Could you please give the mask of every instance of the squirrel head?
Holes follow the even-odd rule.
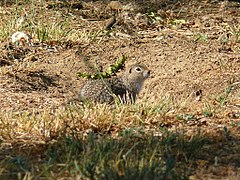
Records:
[[[137,95],[141,90],[142,86],[144,82],[150,75],[150,71],[146,66],[139,64],[133,64],[135,65],[128,66],[123,76],[124,82],[129,89],[133,89],[131,90],[136,92]]]
[[[138,82],[142,82],[150,76],[150,71],[146,66],[139,64],[135,64],[130,66],[129,66],[126,71],[125,75],[127,75],[129,80],[134,80]]]

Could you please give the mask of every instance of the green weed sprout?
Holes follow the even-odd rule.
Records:
[[[102,72],[98,72],[95,74],[90,74],[78,72],[77,74],[79,78],[80,77],[90,79],[95,79],[108,78],[112,76],[117,72],[124,67],[125,62],[127,58],[127,56],[123,55],[116,63],[110,66],[107,70],[108,71]]]

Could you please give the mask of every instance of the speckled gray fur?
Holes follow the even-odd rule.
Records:
[[[135,102],[136,98],[139,93],[141,89],[145,79],[149,77],[150,73],[150,71],[145,66],[138,64],[134,64],[126,69],[126,70],[122,76],[118,77],[107,78],[107,79],[90,80],[83,86],[79,94],[79,99],[83,101],[91,101],[101,103],[112,103],[114,102],[114,98],[116,97],[120,98],[120,101],[124,103],[130,102],[131,103]]]

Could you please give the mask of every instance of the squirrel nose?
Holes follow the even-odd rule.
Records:
[[[149,77],[150,75],[150,71],[149,69],[147,73],[148,75]]]
[[[150,70],[144,72],[144,77],[147,78],[150,76]]]

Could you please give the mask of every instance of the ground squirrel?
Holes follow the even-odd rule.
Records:
[[[136,97],[139,93],[146,78],[147,79],[150,75],[150,71],[146,66],[138,64],[135,64],[128,67],[122,76],[118,77],[114,77],[105,79],[91,80],[86,83],[82,88],[79,95],[79,100],[84,101],[91,101],[101,103],[114,103],[115,97],[120,98],[120,102],[125,103],[134,103],[136,99]]]

